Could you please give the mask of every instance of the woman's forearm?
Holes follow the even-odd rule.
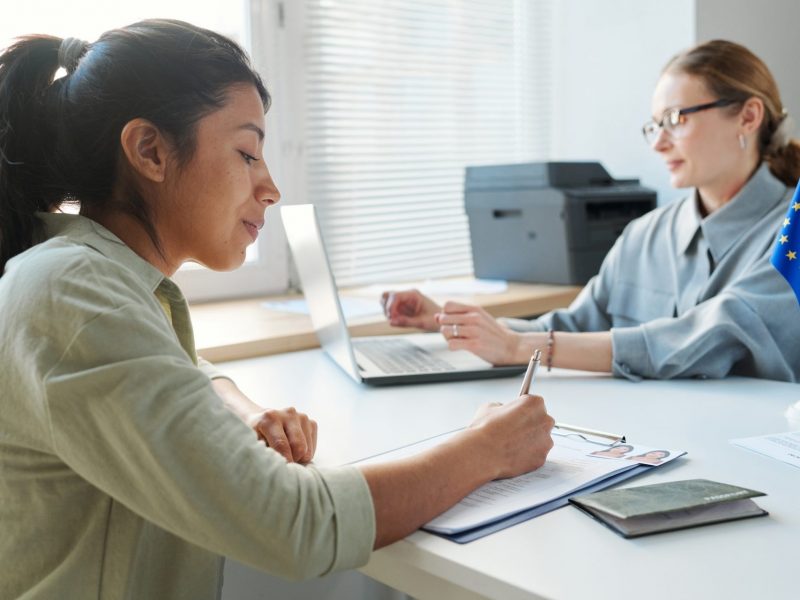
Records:
[[[548,352],[547,342],[548,334],[544,332],[535,332],[520,334],[520,342],[515,353],[515,362],[522,364],[528,361],[534,349],[541,349],[544,364],[552,357],[552,367],[599,372],[612,372],[612,344],[611,333],[607,331],[597,332],[565,332],[555,331],[553,335],[553,343]]]
[[[380,548],[408,535],[450,507],[479,486],[491,480],[494,476],[489,465],[478,464],[487,453],[481,452],[478,444],[469,429],[453,439],[420,455],[388,463],[363,466],[362,470],[371,491],[375,510],[376,528],[375,549]]]
[[[450,507],[481,485],[496,478],[516,476],[540,467],[544,462],[553,442],[550,434],[554,421],[547,413],[542,397],[524,396],[506,404],[494,403],[482,406],[470,427],[456,434],[445,442],[415,456],[393,462],[360,467],[372,493],[376,523],[375,549],[406,536]]]
[[[212,379],[212,386],[227,408],[245,422],[249,424],[255,415],[261,413],[264,409],[248,398],[236,385],[232,380],[223,377]]]

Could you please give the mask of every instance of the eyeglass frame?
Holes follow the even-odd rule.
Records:
[[[653,119],[649,120],[642,125],[642,133],[647,143],[651,145],[658,137],[661,130],[666,130],[671,134],[671,129],[683,124],[686,121],[681,119],[684,115],[691,114],[715,108],[723,107],[738,103],[738,100],[730,99],[719,99],[715,101],[692,106],[684,108],[675,108],[667,109],[663,112],[660,122]],[[656,132],[652,140],[648,139],[648,128],[652,126],[657,128]],[[664,127],[665,122],[671,123],[668,127]]]

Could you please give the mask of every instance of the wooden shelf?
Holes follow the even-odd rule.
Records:
[[[308,315],[272,310],[263,304],[267,301],[279,301],[303,298],[298,294],[283,296],[190,305],[198,354],[213,363],[313,348],[319,346]],[[482,306],[494,316],[519,317],[534,316],[568,305],[580,291],[581,287],[537,284],[509,283],[507,291],[497,294],[451,297],[434,297],[439,303],[451,299]],[[380,314],[352,320],[348,326],[353,336],[363,336],[408,333],[410,330],[391,327]],[[342,294],[364,298],[363,289],[342,290]]]

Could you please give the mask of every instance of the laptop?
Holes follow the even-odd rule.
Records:
[[[345,372],[357,381],[372,385],[384,385],[489,378],[517,375],[525,371],[526,365],[495,366],[467,351],[450,351],[443,336],[438,333],[419,333],[400,335],[357,337],[351,340],[313,204],[281,206],[281,216],[303,289],[312,323],[322,348]]]

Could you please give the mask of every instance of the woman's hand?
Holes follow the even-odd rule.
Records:
[[[371,492],[375,511],[376,535],[374,548],[379,548],[406,536],[453,505],[478,487],[494,479],[517,476],[542,467],[553,444],[550,432],[555,422],[547,413],[542,397],[526,395],[504,405],[495,402],[485,405],[479,409],[470,426],[442,443],[416,455],[382,463],[374,463],[360,466]]]
[[[294,407],[283,409],[269,409],[253,413],[245,419],[246,424],[254,430],[260,439],[290,462],[305,464],[311,461],[315,453],[317,442],[317,423],[305,414],[298,412]]]
[[[435,316],[439,330],[447,340],[450,350],[467,350],[495,365],[516,364],[520,362],[518,355],[522,341],[522,336],[503,326],[493,317],[481,307],[453,302],[447,302],[444,306],[444,310]]]
[[[554,443],[550,434],[555,422],[552,417],[548,414],[542,397],[538,396],[524,395],[506,404],[494,402],[482,406],[477,412],[468,428],[483,433],[488,446],[484,451],[494,467],[494,478],[513,477],[541,467]]]
[[[305,464],[312,460],[316,450],[317,440],[317,423],[303,413],[297,412],[295,408],[277,409],[265,409],[252,401],[240,390],[232,380],[221,377],[212,380],[212,386],[227,408],[255,431],[259,438],[290,462]]]
[[[437,331],[439,327],[434,316],[442,310],[438,304],[417,290],[413,289],[400,291],[387,291],[382,294],[381,303],[385,314],[391,325],[399,327],[413,327],[429,331]]]

